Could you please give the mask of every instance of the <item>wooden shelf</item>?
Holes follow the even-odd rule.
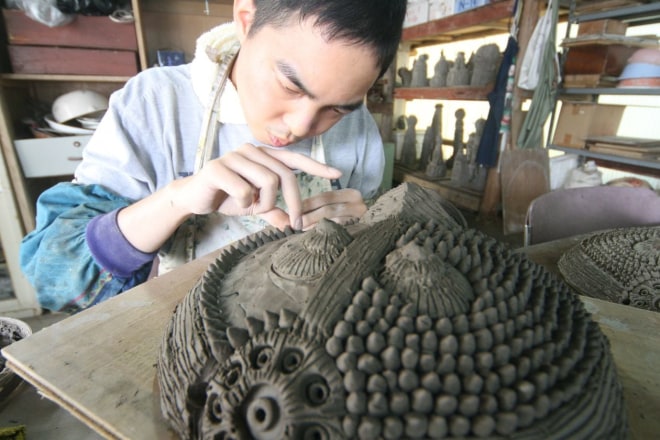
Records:
[[[486,100],[488,95],[493,89],[492,83],[491,85],[475,87],[476,86],[463,86],[438,88],[426,87],[421,88],[405,87],[396,88],[394,92],[394,98],[407,100],[418,99],[435,99],[458,100]]]
[[[615,19],[627,23],[629,27],[652,23],[656,24],[660,22],[660,2],[654,2],[647,4],[627,4],[620,2],[610,7],[603,7],[596,2],[587,8],[581,8],[579,0],[570,0],[568,4],[570,11],[566,36],[571,35],[571,26],[596,20]],[[565,152],[593,160],[600,166],[636,174],[649,175],[655,177],[660,169],[660,158],[655,158],[651,156],[643,157],[633,157],[615,154],[608,152],[594,151],[584,148],[573,148],[549,143],[546,148]],[[562,59],[566,60],[572,51],[581,45],[599,45],[618,48],[625,46],[632,50],[638,47],[657,47],[657,41],[650,37],[645,36],[637,37],[630,37],[623,35],[610,35],[606,38],[602,35],[584,36],[564,39]],[[601,86],[597,81],[594,87],[569,87],[558,89],[557,101],[567,101],[569,96],[581,99],[590,99],[597,102],[597,97],[605,95],[634,96],[655,96],[660,95],[660,87],[614,87]],[[574,75],[585,77],[603,75],[604,73],[594,74]],[[649,107],[657,110],[657,106],[654,101]],[[644,134],[640,132],[639,136],[643,138]],[[635,106],[630,103],[625,105]],[[581,62],[582,58],[576,60]],[[643,127],[638,128],[643,131]]]
[[[656,1],[645,4],[633,4],[625,7],[602,10],[597,8],[590,11],[579,11],[572,17],[572,21],[576,23],[613,18],[619,19],[628,23],[636,25],[640,25],[652,23],[657,23],[660,12],[660,3]]]
[[[644,174],[648,174],[650,170],[660,170],[660,161],[656,160],[641,159],[615,155],[589,151],[586,149],[579,149],[550,144],[548,148],[561,151],[568,153],[599,160],[607,162],[611,164],[626,164],[636,168],[633,172],[638,172]]]
[[[411,43],[413,47],[445,43],[500,34],[509,32],[510,21],[513,13],[514,1],[508,0],[494,2],[486,5],[446,17],[403,29],[402,41]]]
[[[451,183],[450,178],[434,179],[429,179],[423,172],[410,169],[399,164],[394,164],[393,180],[398,183],[410,182],[435,191],[459,208],[477,212],[480,206],[482,196],[482,192],[471,189],[457,186]]]
[[[126,82],[131,77],[119,76],[89,75],[60,75],[38,74],[26,74],[4,73],[0,75],[0,80],[5,81],[36,81],[71,82],[97,82],[120,83]]]
[[[567,88],[558,90],[560,95],[660,95],[660,87],[654,88],[649,87],[645,88],[637,87],[602,87],[598,88]]]

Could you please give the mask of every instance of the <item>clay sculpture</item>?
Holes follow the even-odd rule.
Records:
[[[402,184],[383,195],[358,222],[342,226],[326,220],[308,232],[265,230],[225,249],[174,311],[163,338],[157,372],[162,413],[181,438],[229,439],[442,438],[573,439],[626,438],[627,423],[621,390],[606,338],[571,289],[550,272],[492,238],[467,227],[438,194],[412,184]]]
[[[660,226],[654,227],[642,227],[620,228],[594,234],[584,239],[561,257],[557,266],[567,282],[583,295],[654,311],[660,311]]]

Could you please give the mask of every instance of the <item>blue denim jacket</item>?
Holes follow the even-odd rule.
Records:
[[[42,307],[52,310],[73,313],[112,297],[145,281],[149,274],[151,267],[148,263],[128,277],[113,275],[96,262],[90,250],[85,234],[89,222],[99,215],[127,206],[131,201],[106,190],[101,185],[83,185],[71,183],[61,183],[42,193],[37,202],[36,228],[23,239],[19,254],[21,268],[36,290],[38,299]]]

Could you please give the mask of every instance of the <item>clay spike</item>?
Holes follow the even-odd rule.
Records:
[[[250,336],[247,330],[236,327],[229,327],[226,332],[229,342],[234,349],[240,348],[242,346],[249,340]]]
[[[274,330],[274,329],[278,328],[279,319],[279,315],[275,313],[265,310],[264,313],[264,317],[265,327],[266,331]]]
[[[265,327],[264,321],[258,319],[253,317],[246,317],[246,326],[251,338],[263,332]]]
[[[286,309],[282,309],[280,312],[279,323],[279,327],[287,329],[293,327],[297,317],[296,313],[290,310]]]

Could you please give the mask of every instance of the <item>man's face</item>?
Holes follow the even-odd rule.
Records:
[[[278,29],[268,25],[262,28],[256,34],[242,38],[241,47],[231,75],[232,81],[236,85],[245,116],[254,137],[261,142],[277,147],[282,147],[303,139],[323,133],[348,113],[360,106],[367,91],[378,77],[379,71],[375,56],[368,47],[348,44],[344,41],[326,41],[319,30],[312,26],[313,20],[308,19],[301,23],[296,18],[289,24]]]

